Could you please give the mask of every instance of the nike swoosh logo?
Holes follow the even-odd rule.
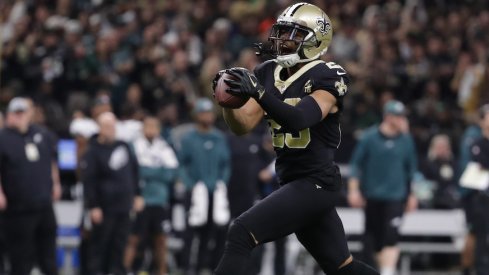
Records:
[[[257,86],[257,82],[253,80],[253,77],[252,76],[248,74],[248,76],[254,88],[255,87]]]
[[[345,72],[336,71],[337,75],[344,75],[347,73]]]

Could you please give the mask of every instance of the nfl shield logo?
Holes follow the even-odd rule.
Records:
[[[312,88],[312,85],[311,80],[309,80],[305,83],[304,87],[304,91],[306,94],[310,94],[312,91],[311,92]]]

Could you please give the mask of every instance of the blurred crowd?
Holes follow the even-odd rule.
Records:
[[[149,115],[156,117],[161,125],[161,136],[175,149],[181,162],[181,143],[192,128],[195,112],[204,98],[212,99],[211,80],[220,69],[236,66],[252,69],[263,60],[255,55],[253,43],[265,42],[278,13],[295,1],[287,0],[252,0],[242,1],[178,0],[2,0],[0,6],[0,110],[5,110],[10,100],[18,95],[32,98],[35,106],[33,122],[45,126],[62,138],[76,138],[80,158],[88,144],[88,138],[99,131],[96,121],[100,113],[112,112],[117,116],[116,134],[118,138],[132,144],[142,132],[142,120]],[[445,0],[433,1],[411,0],[316,0],[311,2],[325,10],[333,22],[334,36],[329,50],[322,58],[342,65],[352,77],[342,119],[342,145],[337,155],[337,162],[348,164],[354,145],[365,129],[381,122],[383,105],[391,99],[401,100],[408,109],[409,127],[415,143],[423,179],[432,182],[450,181],[452,188],[437,201],[426,202],[427,206],[446,208],[459,207],[457,195],[453,195],[456,183],[456,161],[464,157],[460,147],[465,129],[477,122],[477,109],[489,100],[489,4],[482,0]],[[243,156],[266,151],[260,167],[252,167],[256,174],[272,161],[264,127],[260,127],[257,132],[238,141],[232,136],[226,136],[231,161],[239,161]],[[233,185],[228,187],[230,193],[248,192],[259,197],[273,188],[257,191],[252,187]],[[451,166],[451,177],[441,177],[433,165],[439,159]],[[232,173],[217,180],[244,181],[251,171],[237,175]],[[216,116],[215,127],[226,131],[218,108],[213,108]],[[238,208],[252,204],[255,197],[251,195]],[[245,209],[231,209],[231,218]]]
[[[253,43],[266,40],[277,13],[293,1],[228,1],[164,1],[152,0],[130,1],[97,1],[65,0],[23,1],[8,0],[0,2],[1,44],[2,57],[0,90],[0,106],[5,106],[10,98],[19,94],[33,97],[43,111],[46,124],[61,135],[69,135],[69,124],[73,115],[81,113],[89,117],[88,111],[100,95],[108,95],[113,109],[118,117],[124,117],[129,110],[140,119],[146,113],[157,114],[168,128],[190,120],[190,111],[197,97],[212,97],[210,81],[219,69],[234,66],[252,68],[260,61],[254,54]],[[354,79],[345,102],[347,108],[343,120],[344,143],[351,144],[362,129],[380,121],[382,104],[393,97],[409,105],[412,129],[420,155],[425,155],[432,135],[444,132],[456,143],[477,107],[489,99],[488,93],[481,92],[487,88],[487,59],[489,14],[486,1],[462,1],[380,0],[352,1],[311,1],[327,12],[334,24],[334,38],[325,60],[332,60],[344,66]],[[340,162],[348,161],[350,146],[342,146],[347,152],[340,155]]]

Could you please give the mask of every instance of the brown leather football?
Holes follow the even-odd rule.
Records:
[[[224,79],[234,79],[234,77],[226,73],[223,73],[223,74],[219,79],[215,88],[214,97],[218,104],[223,107],[226,108],[236,109],[242,107],[249,99],[249,97],[246,98],[242,97],[235,96],[226,92],[226,89],[230,87],[224,82]]]

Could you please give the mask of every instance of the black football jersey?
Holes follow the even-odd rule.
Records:
[[[340,114],[343,108],[343,97],[347,92],[347,87],[349,80],[347,73],[341,66],[333,62],[327,62],[316,60],[306,64],[295,73],[286,79],[281,75],[281,71],[286,69],[272,61],[264,62],[255,68],[254,72],[258,80],[265,88],[266,92],[272,94],[288,104],[295,105],[303,98],[317,90],[323,90],[332,94],[337,100],[338,112],[328,115],[320,122],[309,128],[294,132],[282,127],[265,113],[265,118],[269,124],[273,145],[277,155],[276,171],[282,183],[305,177],[311,177],[322,178],[327,171],[334,167],[334,152],[341,142]]]

